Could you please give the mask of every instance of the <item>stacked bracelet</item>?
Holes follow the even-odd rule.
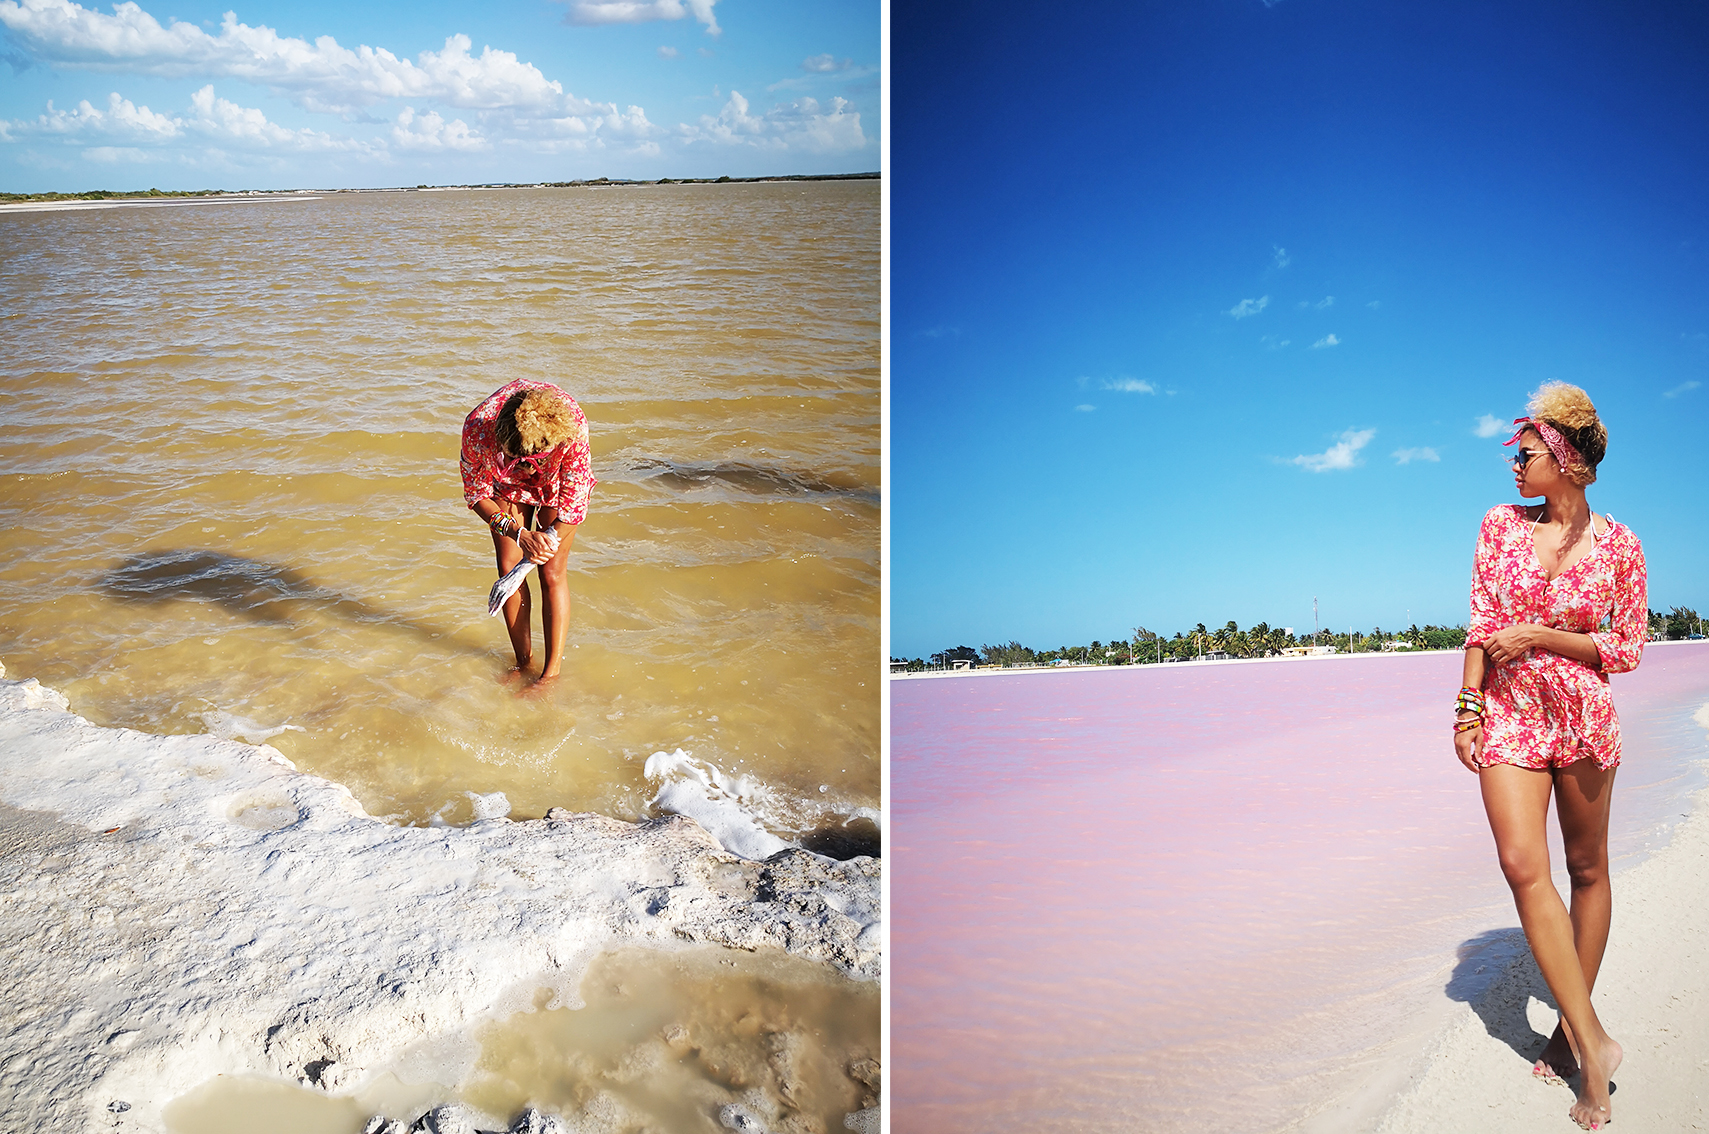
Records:
[[[488,522],[491,529],[500,536],[505,536],[514,534],[518,527],[517,520],[507,513],[501,512],[495,514]]]
[[[1482,691],[1471,687],[1462,687],[1455,700],[1455,713],[1471,713],[1481,717],[1485,710],[1485,699]]]
[[[1459,733],[1482,727],[1483,723],[1481,716],[1477,716],[1464,719],[1457,719],[1454,726],[1455,733]]]

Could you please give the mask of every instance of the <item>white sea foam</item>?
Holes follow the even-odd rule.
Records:
[[[692,818],[715,837],[725,850],[751,860],[762,860],[786,848],[787,842],[763,827],[754,813],[767,805],[771,790],[750,775],[729,775],[679,748],[674,753],[656,752],[645,761],[644,774],[660,784],[649,805],[656,809]]]
[[[1706,703],[1697,710],[1693,715],[1692,720],[1701,727],[1709,731],[1709,703]]]
[[[300,773],[277,751],[208,736],[158,736],[97,726],[69,712],[65,697],[33,681],[0,681],[0,798],[9,837],[0,859],[10,933],[0,944],[0,975],[10,1023],[0,1031],[0,1093],[8,1129],[91,1129],[110,1121],[109,1104],[126,1103],[127,1129],[159,1130],[161,1104],[216,1075],[258,1075],[309,1082],[336,1093],[355,1090],[390,1068],[406,1052],[463,1053],[456,1037],[483,1020],[530,1005],[542,987],[570,1002],[588,958],[608,947],[701,941],[749,949],[780,948],[835,965],[852,976],[875,980],[881,963],[878,868],[869,858],[837,863],[798,850],[762,865],[721,851],[695,823],[681,818],[632,824],[593,814],[517,823],[494,817],[465,828],[398,827],[371,818],[343,786]],[[473,797],[478,811],[509,810],[495,795]],[[741,788],[726,778],[717,790],[741,799]]]
[[[302,726],[286,723],[271,727],[258,721],[221,710],[216,709],[199,714],[209,735],[226,740],[241,740],[258,745],[287,731],[306,732]]]

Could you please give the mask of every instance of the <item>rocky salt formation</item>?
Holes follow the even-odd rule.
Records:
[[[343,787],[296,771],[277,750],[203,736],[164,737],[96,726],[71,713],[63,696],[34,682],[0,681],[0,997],[0,1129],[159,1131],[161,1105],[217,1074],[286,1077],[333,1092],[351,1088],[407,1050],[534,1004],[542,987],[570,1005],[586,963],[601,950],[623,945],[717,944],[747,950],[782,949],[870,981],[880,976],[880,866],[868,857],[839,862],[790,848],[757,862],[728,853],[694,821],[677,817],[633,825],[599,815],[562,813],[536,821],[485,820],[466,828],[403,828],[372,819]]]

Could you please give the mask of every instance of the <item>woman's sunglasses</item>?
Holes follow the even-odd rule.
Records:
[[[519,471],[527,475],[534,475],[545,467],[553,449],[549,449],[538,453],[506,459],[502,457],[497,461],[497,469],[501,476],[508,479],[515,473]]]
[[[1537,451],[1525,449],[1520,449],[1508,460],[1516,473],[1522,473],[1533,458],[1542,455],[1542,451]]]

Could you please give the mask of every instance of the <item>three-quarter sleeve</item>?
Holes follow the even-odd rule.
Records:
[[[558,520],[579,526],[585,519],[592,490],[597,482],[592,473],[592,462],[588,426],[585,415],[577,405],[576,412],[578,422],[576,433],[568,440],[565,456],[559,467],[558,504]]]
[[[1638,666],[1648,634],[1647,589],[1647,569],[1641,543],[1625,529],[1615,561],[1613,576],[1614,600],[1609,629],[1591,632],[1591,637],[1600,655],[1602,672],[1611,674],[1631,671]]]
[[[1504,616],[1496,591],[1499,553],[1500,505],[1487,513],[1482,522],[1474,556],[1466,648],[1481,647],[1490,635],[1510,624],[1511,620]]]
[[[471,414],[463,427],[459,462],[467,507],[473,509],[479,501],[494,497],[494,465],[479,441],[484,423]]]

